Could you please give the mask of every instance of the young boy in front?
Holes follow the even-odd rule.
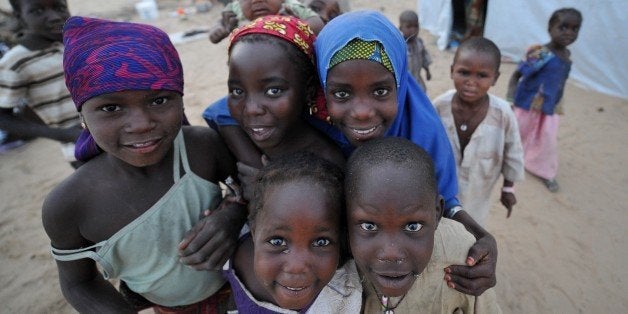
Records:
[[[423,149],[406,139],[389,137],[369,141],[358,148],[349,159],[346,170],[345,191],[346,195],[349,239],[351,250],[363,285],[363,302],[362,309],[364,313],[452,313],[458,308],[464,313],[500,313],[493,289],[486,290],[481,296],[475,297],[447,287],[442,274],[443,269],[452,264],[462,264],[475,239],[460,223],[446,218],[441,219],[444,203],[443,198],[438,194],[433,165],[430,157]]]
[[[80,120],[64,81],[62,59],[64,48],[62,41],[62,26],[70,14],[65,0],[9,0],[14,15],[23,27],[25,33],[20,38],[17,45],[5,54],[0,61],[0,127],[9,134],[9,139],[30,139],[40,137],[48,138],[60,142],[63,155],[76,168],[79,164],[74,157],[74,144],[80,133]]]
[[[508,102],[487,92],[499,78],[499,70],[501,55],[497,46],[487,38],[473,37],[463,42],[457,49],[451,69],[451,75],[455,88],[437,97],[433,102],[445,128],[455,155],[459,188],[459,197],[468,212],[479,224],[484,225],[491,206],[491,193],[500,176],[504,178],[500,201],[507,208],[507,216],[509,218],[513,207],[516,203],[514,182],[524,180],[523,151],[516,118]]]

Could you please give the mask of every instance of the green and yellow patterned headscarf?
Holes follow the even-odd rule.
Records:
[[[329,69],[342,62],[350,60],[369,60],[377,62],[383,65],[389,71],[394,74],[393,66],[388,56],[382,46],[378,41],[366,41],[356,38],[348,43],[348,44],[335,53],[331,59],[329,66]]]

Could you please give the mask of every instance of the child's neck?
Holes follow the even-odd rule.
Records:
[[[265,150],[264,154],[271,158],[289,153],[306,150],[310,147],[310,144],[316,133],[315,129],[308,125],[304,120],[302,123],[298,123],[298,125],[294,126],[291,130],[281,142],[279,145]]]
[[[570,52],[567,47],[556,43],[552,41],[545,46],[549,49],[556,55],[560,58],[564,60],[569,60],[570,58]]]
[[[48,39],[38,35],[34,34],[26,34],[19,40],[20,44],[30,50],[40,50],[48,48],[58,41]]]
[[[476,111],[489,104],[489,98],[488,94],[485,95],[479,99],[473,102],[468,102],[459,97],[458,93],[456,93],[453,100],[461,109]]]

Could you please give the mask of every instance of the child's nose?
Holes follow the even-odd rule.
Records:
[[[302,250],[293,250],[288,254],[284,267],[284,272],[292,274],[298,274],[305,273],[308,267],[309,262],[314,258]]]
[[[155,121],[151,117],[150,113],[143,109],[134,109],[130,110],[130,112],[126,121],[125,130],[130,133],[140,133],[147,132],[153,129],[155,125]]]
[[[406,260],[406,255],[401,247],[392,239],[387,241],[381,247],[378,253],[377,257],[378,261],[386,263],[395,263],[400,264]]]
[[[360,99],[356,99],[351,105],[350,103],[351,109],[352,117],[357,120],[366,120],[371,119],[374,115],[374,106],[368,100]]]
[[[261,115],[265,113],[264,107],[262,101],[260,97],[250,96],[246,99],[244,106],[244,113],[248,115]]]

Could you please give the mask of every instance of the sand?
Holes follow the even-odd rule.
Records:
[[[496,290],[499,302],[505,313],[587,313],[628,312],[628,253],[627,232],[628,216],[623,215],[622,208],[628,201],[624,184],[628,184],[627,156],[628,102],[581,88],[570,82],[566,88],[564,101],[566,113],[562,118],[559,134],[560,168],[558,178],[562,189],[556,194],[549,193],[539,180],[527,173],[526,181],[517,185],[517,204],[510,219],[505,219],[506,212],[494,195],[495,202],[487,226],[497,239],[499,250]],[[55,142],[41,138],[0,156],[0,287],[0,313],[75,313],[64,299],[59,288],[55,263],[49,253],[49,241],[41,225],[41,205],[48,192],[73,170],[63,160]],[[186,85],[184,101],[192,124],[203,124],[200,114],[205,106],[226,93],[226,41],[214,46],[205,38],[177,45],[184,66]],[[161,19],[149,23],[159,26],[169,33],[208,28],[219,14],[219,4],[208,13],[191,15],[185,21],[171,15],[177,4],[190,1],[160,1]],[[72,14],[94,15],[103,17],[138,20],[131,0],[108,0],[104,10],[100,0],[69,0]],[[427,82],[429,96],[433,98],[453,86],[449,76],[449,67],[454,54],[437,50],[434,38],[424,31],[423,37],[434,60],[431,70],[434,79]],[[399,12],[405,8],[416,9],[416,0],[391,1],[383,12],[395,22]],[[508,79],[514,69],[514,64],[503,64],[501,77],[491,92],[504,97]],[[384,10],[378,0],[352,0],[352,9],[367,8]],[[4,9],[9,1],[3,0],[0,4]]]

